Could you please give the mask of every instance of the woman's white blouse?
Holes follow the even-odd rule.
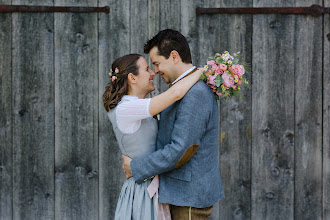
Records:
[[[149,109],[150,103],[151,98],[139,99],[139,98],[135,96],[125,95],[117,106],[116,109],[116,118],[118,127],[121,132],[126,133],[134,133],[140,128],[141,124],[141,120],[151,117]]]

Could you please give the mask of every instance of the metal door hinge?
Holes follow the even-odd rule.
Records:
[[[320,16],[326,13],[330,13],[330,8],[326,8],[315,4],[309,7],[273,7],[251,8],[203,8],[197,7],[196,10],[196,14],[250,14],[290,14],[305,15]]]
[[[0,5],[0,13],[24,12],[64,12],[83,13],[87,13],[98,12],[109,13],[111,9],[107,6],[103,7],[73,7],[53,6],[38,6],[30,5]]]

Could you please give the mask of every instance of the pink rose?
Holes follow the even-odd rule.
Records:
[[[240,82],[239,80],[237,84],[240,85],[241,85],[242,81],[240,79]]]
[[[222,96],[222,93],[220,93],[216,92],[216,93],[218,96]]]
[[[223,75],[223,71],[221,69],[220,65],[216,65],[215,69],[214,67],[214,72],[216,72],[216,73],[221,75],[222,73]]]
[[[205,76],[208,77],[210,74],[211,76],[212,71],[211,70],[207,70],[209,71],[205,72]]]
[[[228,88],[231,88],[234,84],[234,78],[230,73],[229,75],[228,71],[225,71],[222,75],[222,79],[223,77],[224,81],[223,85]]]
[[[237,77],[241,77],[245,72],[244,66],[242,65],[233,65],[229,67],[229,69],[233,74],[239,76]]]
[[[211,88],[215,88],[216,86],[216,82],[215,84],[214,80],[216,77],[216,75],[209,75],[209,76],[207,80],[209,85],[211,85]]]
[[[227,70],[227,65],[223,64],[220,64],[220,70],[223,71]]]
[[[208,65],[209,65],[213,66],[215,63],[215,61],[211,60],[212,61],[208,61],[207,64]]]

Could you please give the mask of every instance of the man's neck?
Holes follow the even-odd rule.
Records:
[[[194,66],[190,63],[189,64],[185,63],[182,63],[182,65],[181,63],[179,67],[178,65],[177,71],[178,69],[177,74],[177,75],[174,81],[180,76],[188,70]]]

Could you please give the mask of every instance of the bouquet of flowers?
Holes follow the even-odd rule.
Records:
[[[244,78],[241,77],[250,71],[250,67],[247,63],[243,63],[239,64],[239,60],[240,54],[239,52],[233,54],[233,56],[228,53],[230,52],[226,51],[222,54],[216,53],[214,57],[209,57],[207,63],[204,68],[204,71],[201,78],[211,89],[215,95],[216,99],[219,99],[220,96],[222,96],[227,99],[228,99],[234,95],[239,95],[239,90],[240,92],[241,85],[247,85],[250,83]]]

